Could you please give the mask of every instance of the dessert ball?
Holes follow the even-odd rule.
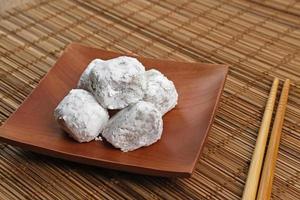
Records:
[[[57,121],[62,128],[74,139],[79,142],[88,142],[96,138],[100,133],[108,122],[109,116],[107,110],[102,107],[95,99],[92,94],[84,90],[80,89],[74,89],[69,92],[69,94],[59,103],[54,112],[54,116]]]
[[[152,102],[155,106],[161,113],[163,115],[169,111],[176,106],[178,98],[178,94],[175,87],[174,83],[171,81],[160,72],[154,69],[153,69],[146,71],[145,75],[146,79],[146,88],[144,92],[145,96],[144,95],[143,101]]]
[[[161,138],[163,127],[163,123],[161,113],[155,108],[153,104],[148,102],[140,101],[137,103],[127,107],[122,110],[112,117],[103,131],[102,136],[110,143],[115,147],[120,149],[125,152],[134,150],[144,146],[148,146],[154,143]]]
[[[100,104],[105,108],[112,109],[121,109],[142,99],[144,95],[145,81],[144,75],[145,69],[143,65],[136,59],[130,57],[122,56],[109,60],[105,61],[101,63],[96,67],[91,70],[90,77],[92,93]]]

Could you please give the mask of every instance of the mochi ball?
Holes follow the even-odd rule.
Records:
[[[99,64],[99,66],[95,67],[91,70],[90,75],[91,86],[92,92],[96,99],[104,108],[113,109],[121,109],[142,99],[144,95],[145,81],[144,75],[145,69],[143,65],[135,58],[125,56],[121,56],[110,60],[105,61]]]
[[[79,142],[88,142],[96,138],[100,133],[108,122],[109,116],[107,110],[102,107],[95,99],[92,94],[84,90],[80,89],[72,89],[69,93],[58,105],[54,111],[54,116],[57,121],[62,128],[75,140]]]
[[[178,99],[178,94],[175,87],[174,83],[165,76],[160,72],[158,70],[152,69],[147,71],[146,71],[145,75],[146,81],[146,89],[144,90],[144,94],[143,101],[152,102],[155,106],[161,113],[163,115],[175,107],[177,103]]]
[[[163,123],[161,113],[156,109],[154,105],[148,102],[140,101],[135,104],[129,106],[123,109],[111,118],[104,130],[103,129],[102,135],[105,139],[115,147],[121,149],[123,152],[132,151],[144,146],[148,146],[154,143],[161,138],[163,127]]]

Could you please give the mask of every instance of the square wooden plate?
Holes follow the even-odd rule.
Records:
[[[59,102],[71,89],[76,87],[77,82],[81,74],[89,62],[95,58],[108,59],[120,56],[121,54],[75,44],[70,44],[66,49],[55,65],[41,81],[37,87],[17,110],[5,123],[0,129],[0,140],[7,143],[25,148],[40,153],[77,162],[109,168],[143,174],[165,176],[190,176],[197,162],[213,120],[223,88],[228,69],[226,65],[178,62],[137,57],[148,69],[154,68],[159,70],[174,82],[179,94],[178,106],[163,117],[164,127],[162,138],[156,143],[148,147],[142,148],[132,152],[123,153],[105,142],[96,141],[80,144],[67,137],[55,121],[53,117],[53,111]]]

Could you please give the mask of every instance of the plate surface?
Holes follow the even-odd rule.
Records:
[[[162,138],[156,143],[148,147],[142,148],[132,152],[124,153],[105,142],[96,141],[80,144],[69,138],[59,127],[53,117],[53,111],[59,102],[71,89],[76,87],[77,82],[81,74],[89,62],[95,58],[108,59],[122,55],[118,53],[105,51],[76,44],[70,44],[56,63],[42,80],[38,86],[17,110],[10,117],[0,129],[0,140],[10,144],[19,146],[40,153],[77,162],[109,168],[143,174],[165,176],[177,176],[186,177],[191,175],[197,162],[214,117],[223,88],[228,69],[226,65],[213,64],[189,63],[152,59],[137,57],[148,69],[155,68],[163,73],[174,82],[179,94],[178,105],[163,117],[164,127]]]

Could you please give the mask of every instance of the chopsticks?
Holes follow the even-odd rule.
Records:
[[[258,137],[257,139],[255,149],[252,158],[244,191],[242,200],[253,200],[255,199],[260,176],[265,148],[267,141],[269,129],[272,117],[273,110],[276,98],[277,91],[279,82],[279,78],[275,78],[273,82],[273,83],[265,109],[263,117],[261,126],[259,130]]]
[[[284,117],[286,109],[290,84],[290,80],[288,79],[287,79],[284,84],[281,95],[274,122],[270,139],[266,156],[262,173],[258,192],[257,199],[260,200],[270,199],[272,189],[272,185],[277,158],[279,146],[281,136],[281,132],[284,120]]]
[[[265,109],[264,114],[256,143],[255,149],[252,158],[249,170],[247,179],[244,190],[242,200],[254,200],[256,197],[260,176],[268,135],[270,125],[278,87],[279,81],[276,77],[273,82],[273,83]],[[281,133],[287,101],[290,82],[291,81],[287,79],[284,84],[274,123],[273,126],[272,133],[266,158],[263,168],[262,178],[260,182],[258,195],[258,199],[269,199],[270,197],[271,191],[274,172],[277,156]]]

